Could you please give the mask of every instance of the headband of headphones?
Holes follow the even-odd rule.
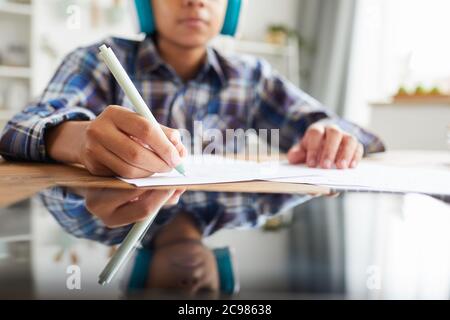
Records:
[[[148,34],[152,34],[155,33],[156,29],[153,11],[151,3],[151,0],[135,0],[135,3],[141,31]],[[225,16],[224,23],[221,32],[221,34],[233,36],[235,35],[238,25],[242,0],[228,0],[227,9]]]
[[[234,271],[231,252],[229,248],[225,247],[212,250],[216,259],[220,281],[220,291],[225,294],[232,294],[238,291],[239,286]],[[132,291],[145,289],[148,277],[148,274],[152,259],[152,252],[148,249],[143,248],[138,250],[137,255],[132,270],[130,279],[128,285],[128,291]]]

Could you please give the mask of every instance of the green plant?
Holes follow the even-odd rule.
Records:
[[[430,94],[433,95],[442,95],[442,91],[437,87],[433,87],[430,91]]]
[[[272,24],[274,25],[269,25],[267,28],[267,33],[273,33],[275,34],[280,33],[285,35],[289,38],[293,38],[297,40],[299,48],[307,50],[307,52],[312,53],[313,49],[312,51],[311,45],[310,47],[307,42],[303,37],[297,30],[293,29],[290,28],[285,25],[281,24]]]
[[[418,85],[415,90],[415,94],[418,95],[423,95],[427,94],[427,92],[425,88],[421,85]]]
[[[397,95],[400,96],[409,95],[409,91],[403,86],[400,86],[400,87],[397,92]]]

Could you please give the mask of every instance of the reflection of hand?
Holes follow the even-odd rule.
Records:
[[[92,214],[100,219],[107,227],[116,228],[126,225],[144,220],[150,215],[157,214],[158,210],[163,206],[171,206],[177,204],[181,195],[186,189],[178,190],[173,189],[169,190],[156,190],[134,189],[130,190],[116,189],[90,189],[85,193],[86,203],[86,207]]]
[[[340,197],[341,193],[339,192],[333,192],[329,194],[328,193],[327,197],[332,198],[336,198]]]

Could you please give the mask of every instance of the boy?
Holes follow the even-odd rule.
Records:
[[[208,42],[220,32],[229,13],[229,7],[239,5],[239,0],[146,0],[151,3],[156,31],[141,42],[112,38],[89,47],[75,50],[64,61],[37,103],[29,106],[8,123],[0,140],[0,154],[7,159],[18,159],[38,161],[56,161],[82,164],[94,175],[118,175],[129,178],[145,177],[157,172],[165,172],[179,164],[186,153],[177,131],[168,127],[189,129],[192,133],[194,121],[202,121],[208,128],[231,129],[280,129],[280,149],[287,152],[290,163],[305,163],[311,167],[331,168],[334,164],[339,169],[354,168],[365,153],[385,150],[378,138],[358,127],[334,116],[316,101],[275,73],[266,62],[256,59],[223,56],[207,46]],[[158,122],[168,126],[162,128],[173,144],[168,147],[152,135],[152,127],[145,119],[130,110],[131,106],[105,65],[97,56],[98,48],[103,42],[111,47],[150,107]]]

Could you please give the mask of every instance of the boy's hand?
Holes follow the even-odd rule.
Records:
[[[94,175],[108,176],[117,175],[127,178],[137,178],[146,177],[158,172],[168,172],[181,161],[181,157],[185,156],[187,152],[181,141],[180,135],[177,130],[161,126],[164,132],[172,144],[168,144],[155,137],[151,123],[141,116],[125,108],[118,106],[108,106],[94,121],[70,122],[64,123],[48,132],[46,140],[49,155],[56,160],[64,162],[72,162],[81,163]]]
[[[330,169],[334,165],[339,169],[355,168],[363,156],[363,145],[353,136],[344,132],[338,127],[333,125],[313,124],[308,128],[303,137],[299,142],[288,151],[288,159],[291,164],[305,163],[310,167],[320,167],[326,169]]]
[[[84,133],[80,155],[80,162],[92,173],[98,175],[109,175],[114,174],[128,178],[146,177],[158,172],[168,172],[180,162],[180,157],[184,156],[186,151],[183,145],[178,130],[162,127],[165,134],[173,144],[169,148],[152,134],[153,130],[151,123],[141,116],[125,108],[117,106],[109,106],[94,120],[88,125]],[[151,149],[159,151],[157,153]]]

